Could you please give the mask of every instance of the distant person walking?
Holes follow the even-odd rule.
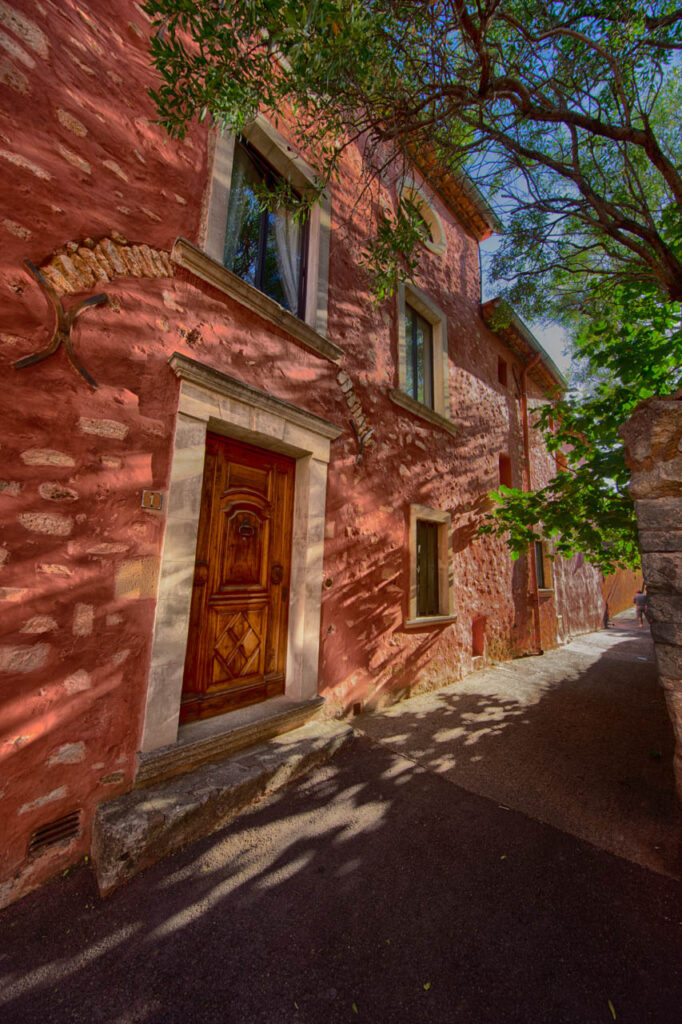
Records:
[[[634,596],[634,602],[638,625],[638,628],[643,628],[643,619],[647,608],[648,600],[647,594],[645,593],[646,587],[643,585],[642,589],[637,590]]]

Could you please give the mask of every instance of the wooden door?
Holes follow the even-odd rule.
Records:
[[[284,693],[295,460],[208,433],[189,632],[180,719],[181,723],[216,715]]]

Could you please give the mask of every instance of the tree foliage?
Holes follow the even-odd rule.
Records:
[[[616,429],[639,399],[679,385],[679,304],[682,299],[682,189],[679,104],[682,10],[669,0],[579,0],[569,3],[540,0],[257,0],[147,0],[145,7],[155,25],[151,52],[161,79],[155,97],[161,120],[171,133],[182,134],[194,118],[210,116],[237,132],[261,109],[275,118],[285,109],[296,118],[297,133],[316,162],[320,190],[338,174],[345,148],[354,143],[362,149],[366,186],[378,181],[401,159],[471,176],[492,200],[506,224],[506,233],[492,267],[514,307],[533,320],[559,320],[571,329],[578,354],[588,362],[593,383],[558,403],[549,444],[570,443],[567,468],[542,493],[501,495],[496,528],[507,531],[517,551],[540,525],[557,536],[560,551],[581,547],[598,563],[635,558],[632,507],[625,492],[626,472]],[[399,197],[392,215],[377,214],[368,256],[380,296],[414,270],[419,216]]]

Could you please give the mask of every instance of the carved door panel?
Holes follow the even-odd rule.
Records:
[[[180,720],[185,722],[207,717],[252,704],[284,692],[294,479],[294,460],[208,433],[190,623]]]

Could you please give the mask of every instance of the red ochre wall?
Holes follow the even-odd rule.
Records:
[[[635,592],[642,586],[643,578],[641,569],[637,570],[620,569],[615,573],[604,578],[603,583],[604,598],[607,603],[610,617],[614,616],[623,611],[630,610],[634,613],[634,604],[633,600]]]
[[[356,467],[357,447],[335,367],[231,299],[182,271],[161,279],[118,275],[64,300],[65,307],[103,290],[110,303],[84,311],[73,330],[74,348],[100,387],[93,391],[69,364],[64,351],[33,367],[14,371],[12,362],[43,347],[51,336],[55,312],[22,260],[40,264],[65,243],[121,237],[167,254],[178,235],[199,243],[210,164],[210,139],[202,128],[181,143],[168,140],[156,125],[146,91],[152,80],[146,56],[147,22],[134,2],[120,2],[114,16],[105,0],[0,4],[0,30],[8,41],[0,58],[0,159],[3,203],[0,221],[0,501],[0,725],[1,793],[0,906],[87,853],[94,808],[132,786],[144,710],[164,514],[140,508],[142,489],[167,490],[179,385],[166,360],[176,350],[345,427],[332,449],[328,487],[319,686],[329,713],[344,713],[354,701],[380,703],[419,689],[455,681],[472,669],[472,622],[484,617],[487,659],[504,658],[533,648],[526,560],[511,562],[501,541],[474,536],[485,494],[498,483],[498,454],[509,454],[514,482],[520,485],[523,454],[519,405],[512,376],[508,390],[497,384],[497,354],[511,355],[481,321],[477,245],[436,197],[433,202],[447,226],[448,251],[441,260],[424,253],[417,281],[448,316],[450,413],[459,430],[455,437],[393,405],[387,394],[397,383],[397,302],[374,309],[358,264],[367,212],[354,206],[360,156],[350,153],[342,182],[334,190],[329,296],[329,337],[345,349],[341,368],[349,374],[377,443]],[[408,528],[410,502],[451,511],[456,622],[417,631],[405,627],[409,578]],[[556,568],[559,614],[574,614],[573,631],[588,630],[601,615],[600,579],[591,569]],[[35,828],[80,808],[82,836],[31,861],[26,846]],[[550,472],[552,461],[536,439],[532,456],[540,474]]]

